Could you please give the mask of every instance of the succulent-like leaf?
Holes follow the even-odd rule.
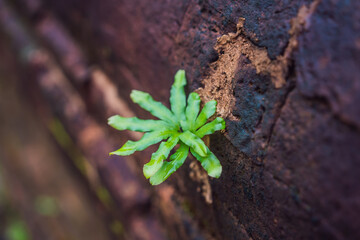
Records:
[[[225,129],[225,121],[221,117],[217,117],[216,119],[211,122],[206,124],[200,128],[200,129],[195,132],[196,135],[201,138],[205,136],[213,133],[216,131],[220,130]]]
[[[154,116],[160,119],[168,122],[176,126],[178,125],[178,122],[174,114],[166,107],[161,103],[153,99],[150,94],[141,91],[135,90],[133,90],[130,96],[133,101],[133,102],[138,104],[144,109],[148,111]]]
[[[186,106],[186,97],[184,87],[186,84],[185,70],[178,70],[174,78],[174,83],[171,88],[170,95],[170,99],[171,109],[178,121],[185,120],[185,116],[184,114]]]
[[[205,157],[207,154],[207,148],[204,142],[197,136],[189,131],[186,131],[182,133],[179,135],[181,141],[190,147],[201,156]]]
[[[195,130],[204,125],[210,117],[214,115],[216,111],[217,102],[214,100],[210,100],[212,101],[207,102],[204,106],[202,110],[196,120],[195,125],[193,130]]]
[[[186,110],[185,114],[186,116],[186,120],[187,124],[185,128],[183,128],[184,131],[189,130],[191,130],[195,124],[195,121],[199,113],[200,107],[200,96],[195,92],[193,92],[189,94]]]
[[[188,155],[189,151],[189,147],[183,143],[180,143],[180,146],[174,154],[170,156],[170,161],[168,162],[164,161],[162,166],[150,179],[150,183],[153,185],[157,185],[163,182],[164,181],[181,166],[182,166]]]
[[[165,160],[168,156],[170,152],[175,146],[178,143],[179,139],[178,134],[175,134],[169,138],[167,142],[162,142],[156,152],[152,154],[151,160],[148,163],[144,165],[143,170],[144,175],[146,178],[150,178],[152,176],[160,169],[163,164],[163,160]]]
[[[222,170],[222,167],[219,161],[215,155],[208,149],[208,155],[205,157],[200,156],[195,150],[191,148],[190,150],[191,152],[198,161],[200,161],[201,164],[203,168],[207,171],[208,175],[215,178],[219,178],[221,174]]]
[[[145,133],[143,137],[138,141],[132,141],[130,140],[125,143],[121,148],[115,151],[110,153],[110,155],[114,155],[112,154],[124,156],[133,154],[136,151],[141,151],[152,145],[157,143],[164,139],[168,138],[169,137],[174,134],[178,134],[177,133],[171,130],[159,130],[161,131],[157,131]]]
[[[126,118],[117,115],[110,117],[108,120],[108,124],[114,128],[118,130],[128,130],[142,132],[156,131],[156,130],[164,128],[168,129],[172,129],[176,131],[172,125],[164,121],[160,120],[143,120],[136,117],[128,118]]]

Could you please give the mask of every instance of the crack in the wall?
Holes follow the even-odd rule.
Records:
[[[298,38],[301,33],[306,29],[308,29],[310,25],[310,21],[311,17],[315,11],[321,0],[316,0],[311,3],[309,7],[303,6],[299,9],[297,17],[293,18],[291,21],[291,29],[288,31],[291,37],[285,50],[284,54],[274,61],[279,61],[279,65],[286,66],[285,72],[281,75],[288,74],[292,64],[291,61],[293,52],[297,48],[298,44]],[[282,100],[278,109],[277,108],[277,113],[271,125],[270,130],[269,137],[267,143],[267,147],[271,140],[272,134],[275,126],[277,122],[281,115],[282,109],[285,105],[289,95],[295,88],[295,86],[288,88],[285,94],[283,101]]]
[[[289,30],[290,38],[283,55],[279,56],[274,60],[270,59],[266,48],[257,46],[246,37],[243,31],[245,19],[240,17],[237,27],[237,32],[224,35],[218,38],[215,49],[219,54],[219,59],[211,65],[211,72],[209,76],[203,80],[204,87],[197,90],[201,94],[205,101],[216,98],[218,101],[218,114],[231,120],[237,119],[231,112],[234,106],[235,102],[233,91],[234,87],[233,80],[238,67],[238,60],[241,55],[245,55],[255,67],[257,74],[270,75],[275,88],[280,88],[284,86],[291,66],[292,56],[294,51],[298,45],[298,36],[306,29],[310,26],[310,21],[311,17],[321,0],[316,0],[308,7],[304,5],[299,9],[297,17],[291,19],[291,29]]]
[[[268,145],[269,145],[273,134],[274,129],[279,118],[280,118],[283,107],[285,106],[287,101],[290,94],[295,88],[295,86],[291,87],[286,91],[286,92],[283,100],[281,101],[279,106],[276,112],[276,114],[272,123],[271,124],[270,129],[269,136],[266,143],[266,149]]]
[[[311,18],[321,0],[316,0],[308,6],[302,6],[299,10],[297,16],[291,20],[291,27],[289,31],[290,38],[286,47],[282,55],[273,60],[270,59],[266,48],[257,46],[251,41],[248,38],[243,31],[245,19],[240,17],[237,27],[237,32],[224,35],[218,38],[215,49],[219,54],[219,59],[210,65],[210,73],[203,81],[203,88],[200,88],[196,91],[201,95],[204,102],[214,99],[218,101],[218,114],[225,119],[238,121],[241,120],[232,113],[236,103],[236,98],[234,92],[236,82],[234,79],[239,68],[239,60],[243,55],[249,60],[256,70],[256,74],[269,75],[275,88],[281,88],[287,86],[285,92],[279,101],[275,111],[275,116],[271,119],[269,134],[262,147],[266,150],[270,142],[273,131],[281,115],[283,108],[286,104],[290,95],[296,87],[292,84],[286,84],[286,80],[291,73],[291,69],[293,66],[293,54],[298,46],[298,36],[305,30],[309,28]],[[235,219],[238,226],[241,226],[247,236],[251,235],[233,213],[229,210],[229,215]],[[224,203],[228,209],[228,204]],[[301,205],[303,209],[307,208]],[[226,133],[225,137],[229,138]]]

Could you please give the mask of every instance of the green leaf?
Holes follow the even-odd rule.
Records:
[[[205,157],[200,156],[195,150],[191,148],[190,150],[191,152],[197,160],[199,160],[203,168],[207,171],[208,175],[212,177],[219,178],[222,172],[222,167],[219,161],[215,155],[207,148],[208,152],[208,155]]]
[[[108,120],[108,124],[114,128],[118,130],[128,130],[142,132],[155,131],[162,128],[175,130],[173,126],[166,122],[161,120],[143,120],[136,117],[128,118],[126,118],[116,115],[111,117]]]
[[[148,163],[144,165],[143,170],[144,175],[146,178],[150,178],[152,176],[160,169],[163,164],[163,160],[165,160],[168,156],[170,152],[175,146],[178,142],[179,138],[177,133],[169,138],[167,142],[162,142],[156,152],[152,154],[151,160]]]
[[[160,102],[156,101],[152,98],[150,94],[141,91],[135,90],[133,90],[130,96],[133,101],[133,102],[138,104],[144,109],[148,111],[154,116],[160,119],[168,122],[174,124],[172,125],[177,126],[178,122],[176,118],[172,112]]]
[[[170,95],[170,99],[171,109],[178,121],[185,119],[185,113],[184,115],[186,104],[186,97],[184,89],[184,86],[187,84],[184,70],[178,70],[177,74],[176,72],[174,83],[171,88]]]
[[[157,185],[163,182],[164,181],[181,166],[182,166],[188,155],[189,151],[189,147],[183,143],[180,143],[180,146],[174,154],[170,156],[170,161],[168,162],[164,161],[162,166],[150,179],[150,183],[153,185]]]
[[[200,101],[201,103],[200,97],[196,92],[192,92],[189,96],[185,114],[186,116],[186,126],[181,125],[184,131],[193,129],[193,127],[195,124],[196,117],[198,116],[200,108]]]
[[[135,141],[135,142],[130,140],[125,143],[121,148],[115,151],[110,153],[110,155],[114,155],[112,154],[124,156],[133,154],[136,151],[141,151],[145,149],[151,145],[155,144],[161,141],[162,140],[167,138],[174,134],[176,134],[176,132],[170,130],[167,130],[163,131],[158,131],[146,133],[143,136],[139,141]]]
[[[205,124],[210,117],[215,114],[216,110],[217,102],[214,100],[210,100],[212,101],[207,102],[204,106],[202,110],[196,120],[195,125],[193,130],[195,130],[199,128],[200,127]]]
[[[201,138],[205,136],[213,133],[216,131],[220,130],[225,129],[225,121],[221,117],[217,117],[216,119],[209,123],[208,123],[202,127],[197,131],[196,131],[195,135],[196,135]]]
[[[195,150],[199,155],[204,157],[205,156],[207,155],[207,148],[204,142],[197,136],[189,131],[186,131],[182,133],[179,135],[181,141],[187,145]]]

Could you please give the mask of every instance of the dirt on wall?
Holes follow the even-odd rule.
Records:
[[[39,85],[38,93],[47,101],[47,107],[59,116],[79,147],[87,154],[116,201],[120,215],[132,215],[131,223],[125,225],[135,233],[138,226],[149,226],[146,232],[148,239],[160,238],[167,235],[172,239],[359,239],[360,190],[359,185],[360,159],[357,149],[360,144],[360,110],[356,103],[360,101],[360,2],[353,0],[305,0],[297,1],[275,0],[247,1],[213,0],[146,1],[142,0],[101,1],[63,0],[18,0],[1,2],[15,11],[27,22],[20,26],[31,32],[32,40],[26,39],[27,34],[13,31],[4,17],[0,21],[1,30],[14,39],[14,46],[18,51],[24,48],[23,42],[37,42],[35,49],[52,59],[52,64],[33,56],[26,60],[33,85]],[[184,166],[165,183],[157,187],[151,187],[143,179],[141,170],[152,150],[134,155],[133,159],[108,158],[107,153],[113,147],[118,146],[126,140],[105,126],[107,117],[116,113],[129,116],[149,117],[146,113],[129,101],[129,93],[133,88],[150,92],[156,99],[168,104],[169,90],[174,73],[180,68],[185,69],[189,83],[187,91],[197,91],[205,102],[215,98],[218,102],[218,115],[226,120],[226,130],[210,137],[210,148],[223,164],[223,173],[219,179],[208,178],[194,160],[189,158]],[[57,69],[62,72],[62,83],[51,89],[51,75],[44,75],[44,69]],[[96,128],[97,135],[88,136],[85,129]],[[123,189],[128,183],[132,183],[131,192]],[[136,202],[125,207],[120,205],[130,200]],[[68,107],[76,105],[80,108],[67,111]],[[134,233],[134,238],[145,238]],[[138,135],[129,135],[136,140]]]

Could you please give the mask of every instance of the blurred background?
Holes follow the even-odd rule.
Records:
[[[194,239],[360,239],[360,174],[360,159],[358,151],[360,144],[360,2],[356,0],[301,0],[297,1],[277,0],[249,1],[211,0],[101,0],[0,0],[0,240],[21,240]],[[226,130],[210,136],[209,146],[222,163],[223,173],[219,179],[209,178],[198,162],[189,155],[184,165],[164,183],[158,186],[151,186],[143,176],[142,167],[149,159],[156,146],[128,157],[108,156],[109,152],[117,149],[129,139],[138,140],[142,134],[127,131],[119,132],[107,126],[107,118],[116,114],[126,117],[152,118],[149,114],[131,102],[129,96],[132,88],[148,92],[156,99],[168,106],[169,90],[177,69],[185,69],[188,81],[186,92],[197,91],[204,102],[214,99],[218,101],[218,115],[226,119]]]
[[[165,235],[150,209],[150,194],[147,189],[146,181],[134,174],[141,173],[140,165],[134,165],[134,159],[128,160],[116,158],[109,158],[108,153],[128,139],[119,139],[116,145],[111,142],[106,123],[107,117],[120,111],[126,115],[135,115],[122,100],[117,99],[117,88],[95,64],[89,64],[79,47],[53,15],[40,1],[0,1],[0,122],[0,239],[15,240],[50,239],[162,239]],[[93,112],[89,98],[104,115],[98,120],[88,113]],[[98,92],[81,92],[93,88],[100,85]],[[89,86],[91,81],[96,86]],[[140,135],[134,135],[135,140]]]

